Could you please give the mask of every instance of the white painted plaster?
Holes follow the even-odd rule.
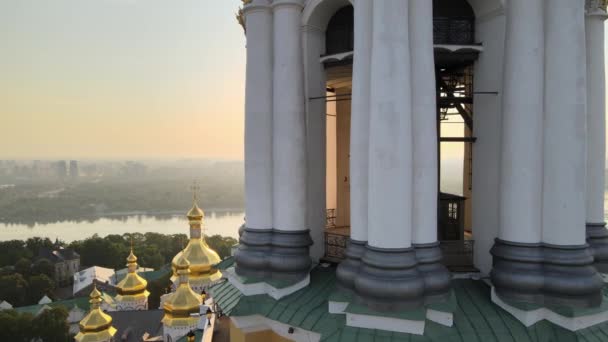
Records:
[[[452,327],[453,325],[453,313],[449,312],[444,312],[430,309],[426,309],[426,318],[429,320],[434,322],[448,327]]]
[[[606,107],[606,89],[604,39],[604,22],[606,18],[606,13],[597,15],[587,15],[585,21],[587,60],[587,153],[586,190],[586,223],[597,223],[604,222],[604,190],[605,186],[606,130],[605,123]]]
[[[273,10],[274,30],[273,114],[273,224],[275,229],[290,231],[305,230],[307,221],[306,210],[307,198],[306,139],[303,68],[302,37],[301,32],[302,0],[275,0],[272,5]]]
[[[506,22],[503,99],[501,128],[502,132],[499,201],[499,238],[509,241],[527,243],[537,243],[541,241],[542,189],[543,120],[544,66],[544,35],[543,28],[544,0],[512,0],[506,10]]]
[[[421,320],[419,321],[377,316],[346,313],[346,325],[352,327],[381,330],[413,334],[420,335],[424,335],[425,320]]]
[[[542,240],[547,243],[557,245],[583,245],[586,239],[585,229],[586,123],[586,93],[584,0],[554,0],[550,6],[545,6],[545,111],[544,144],[543,223]]]
[[[411,247],[412,215],[412,136],[411,83],[410,58],[408,22],[408,1],[399,0],[373,1],[373,50],[371,68],[370,125],[369,150],[369,185],[368,240],[370,246],[383,248],[404,248]]]
[[[272,197],[272,153],[273,147],[272,143],[273,89],[272,85],[273,79],[273,48],[272,44],[273,30],[272,13],[268,0],[256,0],[243,8],[246,20],[247,54],[245,104],[245,206],[247,228],[269,229],[273,228],[272,215],[273,202]]]
[[[329,313],[334,314],[344,314],[347,307],[348,307],[349,303],[350,302],[343,302],[329,301],[328,304],[328,309]]]
[[[308,286],[310,282],[310,275],[308,275],[302,280],[290,286],[282,288],[276,288],[269,284],[264,282],[246,284],[242,282],[240,277],[236,274],[234,268],[228,268],[223,274],[233,286],[235,286],[244,296],[250,296],[264,294],[269,295],[272,299],[278,300]]]
[[[575,331],[583,329],[608,321],[608,311],[604,311],[589,315],[574,317],[567,317],[559,314],[546,308],[541,308],[534,310],[527,311],[516,308],[502,301],[499,296],[496,295],[494,286],[492,287],[491,298],[494,303],[508,312],[527,327],[529,327],[544,319],[554,324],[571,331]]]
[[[437,154],[437,125],[436,88],[433,40],[433,15],[432,2],[425,0],[410,0],[409,11],[411,67],[412,85],[412,125],[416,128],[412,130],[413,138],[413,184],[412,239],[413,243],[420,244],[432,243],[437,241],[437,195],[438,191],[437,172],[438,165]]]

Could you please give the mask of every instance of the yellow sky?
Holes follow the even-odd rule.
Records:
[[[245,36],[233,16],[240,0],[205,1],[195,0],[59,0],[47,1],[25,0],[0,1],[0,126],[0,158],[120,158],[189,157],[243,159],[243,112],[245,49]]]

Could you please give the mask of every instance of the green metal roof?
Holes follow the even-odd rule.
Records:
[[[482,281],[466,280],[454,280],[452,284],[455,300],[454,327],[448,327],[426,320],[425,335],[415,335],[378,330],[349,327],[345,325],[345,315],[328,314],[328,300],[335,288],[335,267],[326,268],[318,267],[311,271],[311,284],[305,288],[279,300],[275,300],[266,295],[244,296],[227,281],[211,287],[211,293],[226,315],[243,316],[258,314],[283,323],[321,334],[321,341],[367,342],[394,341],[426,342],[431,341],[445,342],[454,341],[468,342],[505,341],[521,342],[562,341],[583,341],[587,342],[608,341],[608,322],[575,332],[569,331],[544,320],[528,328],[523,325],[511,315],[491,302],[489,286]]]
[[[52,308],[61,306],[65,308],[69,311],[75,306],[85,311],[88,311],[90,306],[88,297],[80,297],[76,298],[58,301],[47,304],[39,304],[19,307],[15,308],[16,311],[22,313],[30,313],[34,315],[38,313],[44,306],[48,306]]]

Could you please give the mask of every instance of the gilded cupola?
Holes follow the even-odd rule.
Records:
[[[74,337],[75,341],[80,342],[102,342],[111,341],[117,330],[112,325],[112,318],[101,310],[100,306],[102,301],[102,295],[94,285],[94,288],[90,295],[90,310],[86,316],[79,323],[80,332]]]
[[[204,211],[198,207],[196,191],[199,188],[195,185],[193,188],[194,195],[192,208],[188,211],[187,215],[190,227],[190,238],[186,247],[172,259],[172,263],[173,275],[171,279],[175,283],[178,277],[176,263],[182,255],[189,261],[190,276],[189,277],[191,286],[199,292],[211,282],[221,278],[221,273],[212,266],[221,261],[219,255],[207,245],[202,231],[204,216]]]
[[[128,272],[124,278],[116,285],[118,295],[116,297],[116,302],[126,302],[145,301],[149,295],[147,288],[147,281],[137,273],[138,264],[137,263],[137,258],[133,252],[133,247],[131,246],[130,254],[127,258],[127,264]]]
[[[193,314],[199,314],[202,301],[202,297],[191,289],[189,284],[190,264],[182,253],[174,264],[175,269],[177,273],[179,283],[175,291],[169,295],[163,305],[164,315],[162,322],[166,326],[189,326],[196,325],[199,319],[198,315],[193,316]]]

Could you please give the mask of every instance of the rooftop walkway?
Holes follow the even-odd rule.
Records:
[[[547,321],[542,321],[528,328],[523,325],[508,313],[491,302],[490,297],[490,287],[482,281],[466,280],[454,280],[452,284],[456,298],[457,306],[454,315],[454,326],[450,328],[427,320],[424,336],[390,332],[379,330],[348,327],[345,323],[345,315],[328,314],[328,299],[336,287],[335,267],[316,267],[311,272],[311,281],[309,286],[280,300],[275,300],[266,295],[260,295],[245,297],[236,288],[226,281],[218,284],[211,288],[212,296],[226,314],[232,316],[246,316],[258,314],[279,322],[321,334],[321,341],[368,342],[408,341],[413,342],[424,342],[428,341],[445,342],[455,341],[470,342],[511,341],[515,342],[540,341],[580,341],[593,342],[608,341],[608,322],[575,332],[561,328]],[[219,267],[230,267],[232,261],[226,260]]]

